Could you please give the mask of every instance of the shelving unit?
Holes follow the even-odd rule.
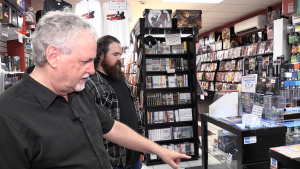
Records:
[[[192,150],[193,154],[190,160],[195,160],[199,158],[198,143],[198,114],[196,110],[195,97],[196,97],[195,86],[194,87],[195,81],[194,75],[196,71],[195,68],[195,37],[192,33],[192,29],[182,30],[182,34],[188,33],[190,35],[186,37],[182,37],[181,40],[186,42],[186,52],[178,54],[145,54],[144,36],[149,33],[148,29],[143,28],[145,20],[144,18],[140,18],[138,22],[135,26],[135,34],[137,35],[141,45],[142,51],[142,63],[140,67],[141,74],[142,76],[140,89],[143,94],[143,106],[142,111],[144,115],[145,137],[150,138],[150,130],[166,129],[170,128],[171,134],[175,134],[171,131],[178,127],[187,127],[191,128],[191,137],[178,139],[174,136],[168,140],[164,140],[154,141],[158,144],[172,146],[169,144],[180,145],[177,147],[186,143],[193,144]],[[188,69],[176,69],[171,71],[163,70],[154,71],[146,68],[147,63],[146,59],[182,59],[187,59]],[[147,79],[152,76],[165,76],[167,80],[169,76],[173,76],[176,75],[175,79],[177,80],[178,76],[188,75],[184,78],[183,87],[169,87],[153,86],[149,89]],[[157,112],[162,113],[169,113],[171,110],[174,114],[174,121],[162,121],[162,123],[148,123],[149,114]],[[172,93],[176,94],[185,93],[191,98],[184,103],[178,101],[176,105],[175,97],[172,98],[174,103],[171,102],[163,104],[163,97],[160,95],[169,94],[165,96],[171,97]],[[181,109],[191,109],[192,119],[189,121],[176,121],[175,117],[175,111]],[[171,29],[167,30],[161,29],[152,29],[151,34],[155,39],[160,41],[162,43],[166,39],[155,35],[167,33],[180,33],[179,29]],[[164,164],[164,162],[160,159],[150,159],[150,154],[146,154],[148,158],[145,159],[146,165]],[[177,95],[175,96],[178,98],[181,96]],[[181,160],[185,162],[189,160]]]

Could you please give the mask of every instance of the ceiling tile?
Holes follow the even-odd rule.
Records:
[[[260,5],[262,6],[252,5],[243,5],[227,4],[220,4],[216,6],[209,10],[209,12],[236,12],[251,13],[264,9],[268,6],[265,5],[265,6]]]
[[[235,19],[229,19],[215,18],[211,18],[207,17],[209,18],[203,17],[202,18],[202,23],[216,23],[225,24],[231,22],[233,20]]]
[[[210,12],[206,12],[201,16],[207,18],[212,18],[227,19],[236,19],[240,18],[241,15],[245,15],[249,13],[243,12],[245,13],[238,13],[222,12],[212,12],[208,11]]]
[[[282,0],[224,0],[224,1],[220,3],[222,4],[242,4],[246,5],[244,4],[255,5],[263,6],[267,5],[265,6],[270,6],[278,4],[282,2]]]

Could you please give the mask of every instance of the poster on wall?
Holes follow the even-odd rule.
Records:
[[[126,10],[127,8],[127,3],[126,1],[128,0],[110,0],[109,2],[109,6],[110,10],[119,10],[121,9]]]

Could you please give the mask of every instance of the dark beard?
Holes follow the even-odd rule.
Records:
[[[124,80],[125,76],[124,77],[124,72],[121,71],[121,61],[118,60],[115,64],[116,65],[110,66],[106,64],[106,59],[104,56],[104,60],[101,63],[101,65],[106,74],[111,77],[114,81],[119,81]]]

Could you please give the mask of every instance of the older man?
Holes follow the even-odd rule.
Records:
[[[76,169],[107,169],[111,167],[105,147],[103,143],[103,138],[109,140],[127,148],[142,152],[156,154],[174,168],[178,168],[177,164],[179,163],[181,158],[189,158],[191,157],[161,147],[139,135],[123,124],[114,120],[103,111],[91,98],[88,92],[84,89],[86,78],[95,73],[94,66],[94,61],[96,54],[96,40],[97,34],[94,28],[88,23],[75,14],[67,12],[56,11],[46,14],[39,22],[33,36],[33,53],[32,58],[37,65],[27,69],[22,80],[0,95],[0,169],[49,169],[53,168]]]

